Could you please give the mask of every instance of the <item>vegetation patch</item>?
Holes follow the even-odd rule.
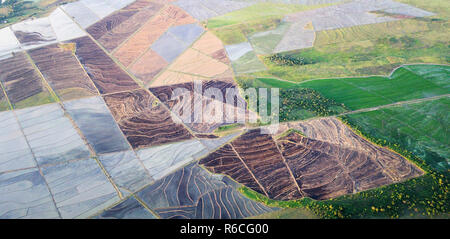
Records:
[[[278,53],[270,56],[268,58],[270,61],[280,66],[300,66],[304,65],[313,64],[315,63],[314,60],[299,56],[283,54]]]
[[[4,2],[0,2],[0,28],[22,20],[32,17],[39,17],[50,12],[59,5],[66,3],[76,1],[74,0],[37,0],[33,1],[21,0],[5,0]]]
[[[338,114],[343,112],[347,110],[343,104],[339,104],[332,100],[326,98],[316,91],[312,89],[298,88],[292,89],[281,89],[280,92],[280,121],[288,121],[299,120],[309,118],[312,116],[326,116]]]

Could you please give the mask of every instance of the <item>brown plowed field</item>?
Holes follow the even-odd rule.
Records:
[[[201,159],[199,163],[201,164],[210,171],[217,174],[222,174],[229,175],[233,179],[238,182],[246,186],[259,193],[263,194],[267,196],[266,192],[264,191],[255,179],[251,172],[245,166],[230,144],[227,144],[215,152],[209,155],[205,158]]]
[[[129,11],[119,11],[115,13],[104,18],[98,22],[87,28],[87,32],[95,39],[97,40],[99,39],[108,32],[112,30],[131,17],[139,11],[135,10],[131,10]]]
[[[115,63],[109,56],[88,37],[84,37],[73,40],[72,42],[76,43],[76,49],[75,53],[79,60],[101,94],[137,89],[139,87],[134,80]]]
[[[295,128],[300,130],[304,133],[306,137],[336,144],[342,147],[353,149],[357,151],[362,151],[370,155],[375,155],[380,165],[387,175],[388,175],[396,181],[399,181],[418,176],[422,174],[422,171],[399,155],[383,147],[377,146],[360,137],[340,121],[335,118],[331,117],[327,118],[298,123],[293,123],[288,126],[291,128]]]
[[[231,107],[235,115],[239,113],[238,108],[235,106],[230,105],[206,96],[194,93],[194,82],[187,83],[151,88],[149,90],[173,111],[178,112],[182,107],[179,103],[179,99],[172,99],[172,95],[175,89],[179,88],[183,88],[189,91],[191,99],[191,111],[194,112],[194,100],[201,100],[202,102],[203,122],[194,122],[193,113],[191,119],[191,123],[186,123],[186,125],[196,132],[203,133],[210,133],[222,125],[224,125],[223,121],[219,122],[207,122],[209,116],[208,112],[215,112],[216,104],[218,104],[222,106],[223,115],[226,115],[226,111],[227,107]],[[226,90],[230,88],[236,88],[235,84],[228,82],[210,80],[212,81],[203,81],[202,86],[203,92],[212,87],[219,89],[225,99]],[[246,108],[244,108],[242,113],[246,113]]]
[[[252,130],[215,152],[202,159],[200,163],[213,172],[225,174],[254,190],[264,194],[255,184],[262,185],[269,198],[284,200],[294,199],[305,196],[320,200],[333,198],[343,195],[362,191],[406,180],[424,174],[421,170],[399,155],[387,149],[372,144],[354,133],[351,129],[335,118],[324,118],[298,123],[286,123],[283,128],[293,128],[303,132],[305,136],[297,132],[291,132],[277,139],[276,144],[270,135],[261,135],[259,129]],[[250,178],[255,177],[254,183]],[[250,170],[243,170],[244,167]]]
[[[286,165],[278,149],[276,144],[270,135],[261,134],[259,129],[249,131],[231,143],[232,145],[259,182],[264,188],[270,198],[281,200],[288,200],[300,198],[301,194],[295,181],[294,180],[289,168]]]
[[[116,48],[130,36],[135,32],[157,13],[164,5],[158,3],[146,1],[137,1],[130,5],[123,10],[111,15],[109,20],[113,23],[118,23],[121,19],[125,19],[119,23],[121,24],[114,24],[108,23],[108,21],[102,20],[103,24],[97,23],[89,28],[100,25],[100,28],[109,30],[100,36],[102,37],[96,38],[98,42],[102,44],[108,51],[112,51]]]
[[[124,92],[103,96],[107,104],[119,126],[127,138],[131,145],[135,148],[145,147],[178,141],[193,138],[189,131],[183,125],[174,123],[169,112],[152,96],[146,90],[137,90],[132,92]]]
[[[4,86],[7,95],[13,106],[22,101],[42,93],[46,94],[48,97],[50,96],[47,90],[43,85],[42,79],[29,60],[27,56],[23,53],[15,53],[14,56],[6,59],[0,60],[0,80]],[[29,103],[34,104],[33,101]]]
[[[68,100],[85,96],[90,96],[98,94],[96,89],[89,77],[83,69],[72,51],[70,44],[61,45],[57,44],[52,45],[28,51],[34,62],[51,86],[62,100]]]

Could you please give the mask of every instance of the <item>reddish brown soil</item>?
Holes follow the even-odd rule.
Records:
[[[334,118],[325,118],[298,123],[286,123],[283,128],[294,128],[303,132],[306,136],[293,131],[279,138],[274,142],[271,136],[261,134],[259,129],[250,131],[226,146],[202,159],[200,163],[213,172],[226,174],[237,181],[254,190],[267,195],[271,198],[283,200],[295,199],[305,196],[320,200],[334,198],[342,195],[354,193],[406,180],[424,174],[421,170],[399,155],[384,148],[375,145],[358,136],[350,129],[338,120]],[[255,182],[263,187],[264,191],[255,186]],[[255,181],[250,180],[253,175]]]
[[[203,112],[213,112],[215,105],[217,101],[213,98],[211,98],[194,93],[194,82],[188,82],[190,83],[178,84],[152,88],[148,89],[156,96],[165,104],[167,105],[170,110],[177,111],[177,106],[181,108],[179,104],[180,100],[177,98],[172,100],[172,95],[175,89],[179,88],[183,88],[189,91],[191,100],[191,108],[192,112],[191,123],[186,123],[186,125],[196,132],[201,133],[210,133],[220,126],[224,125],[223,121],[218,123],[212,122],[208,122],[206,118],[209,116],[205,113],[204,113],[202,122],[194,122],[193,114],[194,110],[194,100],[201,100]],[[237,86],[233,83],[221,81],[212,80],[210,81],[203,81],[202,86],[203,92],[213,87],[221,90],[223,96],[225,97],[227,89],[234,88]],[[232,107],[236,115],[238,112],[238,108],[234,106],[224,103],[220,100],[220,104],[222,107],[222,111],[225,116],[226,112],[226,107]],[[243,110],[246,112],[246,109]]]
[[[133,14],[119,24],[114,25],[114,27],[107,27],[111,28],[97,40],[109,51],[112,51],[116,48],[129,37],[141,27],[150,19],[160,10],[162,9],[163,5],[154,2],[144,1],[137,1],[130,5],[123,10],[116,13],[112,16],[118,15],[114,18],[122,19],[124,15],[128,15]],[[131,13],[124,13],[129,12]]]
[[[236,153],[231,145],[227,144],[215,152],[200,160],[199,164],[200,163],[210,171],[217,174],[224,174],[228,175],[233,179],[238,182],[250,188],[255,191],[268,196],[262,187],[256,180],[252,173],[248,169],[243,162]]]
[[[189,139],[193,137],[183,125],[174,123],[169,112],[152,96],[146,90],[137,90],[130,92],[125,92],[104,96],[106,102],[119,126],[129,141],[133,148],[140,148]]]
[[[98,22],[87,28],[87,32],[95,39],[99,39],[108,32],[112,30],[131,17],[139,11],[137,10],[131,10],[127,11],[119,11],[115,13],[104,18]]]
[[[130,71],[140,79],[146,84],[150,82],[159,72],[165,68],[168,64],[161,56],[152,50],[150,50],[144,54],[137,62],[130,67]]]
[[[136,89],[139,88],[135,81],[112,60],[109,56],[88,37],[84,37],[73,40],[72,42],[76,43],[76,51],[75,53],[79,60],[99,91],[103,94]]]

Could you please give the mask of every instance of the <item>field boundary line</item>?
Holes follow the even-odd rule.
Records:
[[[238,157],[241,162],[248,171],[255,181],[263,191],[266,196],[269,197],[268,194],[265,189],[262,185],[257,179],[253,173],[249,168],[245,162],[236,150],[232,144],[231,142],[230,144],[229,144],[234,152]]]

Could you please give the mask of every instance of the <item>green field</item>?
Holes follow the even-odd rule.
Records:
[[[373,138],[379,139],[383,142],[388,142],[392,145],[398,145],[414,154],[436,170],[441,171],[446,171],[450,169],[450,153],[448,146],[450,139],[450,132],[449,128],[450,122],[450,98],[445,98],[437,100],[383,109],[373,111],[348,115],[344,118],[349,124]]]
[[[363,25],[339,29],[316,32],[316,38],[313,47],[289,52],[281,53],[294,57],[306,59],[313,63],[305,65],[297,65],[291,66],[281,65],[271,61],[267,55],[279,38],[278,34],[271,34],[252,38],[252,34],[247,37],[258,50],[260,57],[267,67],[267,71],[250,74],[255,77],[274,77],[297,82],[314,79],[340,77],[350,77],[386,75],[394,68],[404,64],[430,63],[439,64],[450,64],[450,42],[448,38],[450,12],[449,11],[450,3],[437,0],[428,1],[424,3],[417,0],[401,0],[401,1],[435,13],[436,15],[424,18],[418,18],[404,19],[397,21]],[[275,32],[283,32],[282,24],[271,28]]]
[[[232,25],[237,25],[250,22],[257,22],[262,20],[273,19],[280,19],[286,14],[309,10],[322,7],[328,6],[331,4],[311,5],[288,4],[278,3],[258,3],[236,11],[234,11],[224,15],[209,19],[207,23],[207,27],[211,29]]]
[[[257,87],[296,88],[308,88],[316,90],[323,96],[340,104],[344,104],[349,110],[355,110],[389,104],[397,102],[448,94],[450,93],[450,86],[448,77],[450,70],[450,66],[434,65],[413,65],[402,67],[394,71],[392,75],[388,77],[343,78],[314,80],[301,83],[295,83],[269,78],[258,78],[252,81],[250,78],[242,78],[238,79],[241,85],[245,84]]]
[[[338,77],[346,77],[386,75],[394,68],[404,64],[426,63],[447,64],[450,62],[450,51],[449,42],[446,37],[442,34],[442,29],[448,29],[441,26],[436,28],[431,32],[422,32],[415,34],[411,34],[400,36],[390,36],[387,34],[381,34],[385,37],[376,39],[356,41],[352,41],[330,44],[316,46],[312,48],[300,50],[292,52],[282,53],[293,58],[306,59],[310,64],[288,66],[271,61],[269,56],[260,57],[268,68],[268,71],[259,73],[254,76],[273,76],[287,80],[299,82],[312,79]],[[352,29],[345,29],[342,31],[349,31]],[[320,34],[318,34],[318,41],[320,41]],[[341,34],[345,36],[349,34]],[[355,38],[351,36],[349,39]]]
[[[45,16],[52,11],[59,5],[70,2],[77,1],[75,0],[27,0],[6,0],[3,2],[0,1],[0,29],[6,26],[23,20],[28,18]]]

